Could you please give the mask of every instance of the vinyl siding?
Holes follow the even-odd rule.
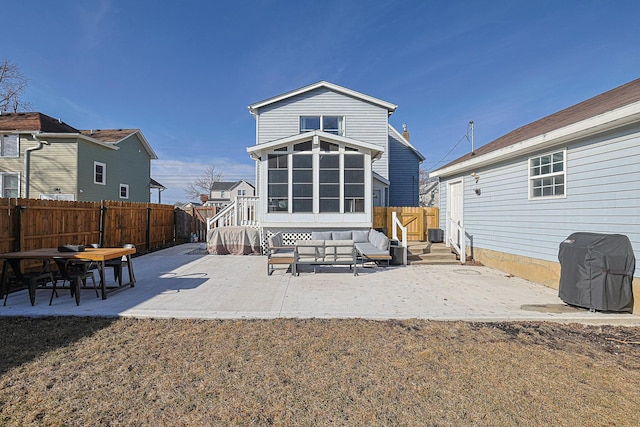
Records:
[[[420,160],[415,152],[399,141],[391,135],[389,135],[389,206],[419,206],[419,164]]]
[[[77,194],[77,143],[75,138],[70,139],[49,140],[49,145],[45,145],[42,150],[35,151],[31,153],[30,198],[39,198],[41,194],[51,194],[55,193],[54,188],[59,188],[61,194]]]
[[[637,259],[640,259],[640,157],[640,126],[634,127],[572,143],[567,146],[566,198],[528,200],[528,156],[492,167],[475,171],[480,177],[481,196],[474,194],[475,182],[471,177],[465,177],[464,194],[464,225],[467,232],[473,239],[473,246],[491,250],[556,262],[559,245],[570,233],[581,231],[625,234],[631,241]],[[441,211],[446,212],[448,178],[441,182]],[[446,227],[446,215],[441,215],[441,228]],[[556,150],[546,150],[538,154],[544,154]]]
[[[78,195],[78,199],[84,201],[91,201],[110,200],[136,202],[148,202],[150,198],[150,157],[135,134],[118,143],[119,150],[113,150],[99,145],[86,142],[81,143],[78,150],[78,178],[79,188],[84,191]],[[94,178],[93,173],[94,161],[106,164],[106,185],[94,184]],[[119,194],[120,184],[129,184],[129,199],[121,199]]]
[[[345,136],[354,139],[382,146],[385,152],[382,157],[373,164],[373,170],[388,179],[388,156],[387,149],[388,127],[388,113],[386,109],[368,102],[323,88],[318,89],[301,94],[264,107],[259,111],[257,131],[257,144],[264,143],[294,135],[299,134],[299,117],[307,115],[332,115],[345,117]]]

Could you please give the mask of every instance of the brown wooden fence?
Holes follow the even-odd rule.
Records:
[[[110,201],[96,202],[81,202],[27,199],[0,199],[0,253],[58,246],[65,244],[85,244],[98,243],[106,247],[120,246],[126,243],[133,243],[141,251],[146,251],[176,242],[174,205]]]
[[[439,210],[435,207],[374,207],[374,215],[373,224],[374,228],[381,228],[386,229],[389,237],[392,235],[392,212],[396,212],[398,218],[407,229],[407,240],[412,241],[426,241],[428,236],[428,229],[439,227]],[[400,232],[399,238],[403,238]]]

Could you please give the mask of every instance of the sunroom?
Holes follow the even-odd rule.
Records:
[[[321,228],[329,229],[344,228],[368,228],[372,226],[373,216],[373,181],[372,162],[380,158],[385,149],[379,146],[326,132],[316,130],[246,148],[248,152],[257,163],[256,176],[256,187],[259,198],[259,221],[261,226],[268,229],[305,230]]]

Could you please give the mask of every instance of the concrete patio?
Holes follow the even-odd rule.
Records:
[[[304,268],[298,277],[293,277],[283,269],[276,270],[271,277],[266,275],[266,258],[261,256],[218,256],[202,254],[199,244],[184,244],[134,258],[137,286],[125,288],[109,295],[107,300],[97,299],[92,288],[83,290],[81,305],[77,306],[67,290],[62,291],[50,307],[48,303],[50,291],[38,290],[35,306],[30,306],[26,290],[9,295],[7,306],[0,307],[0,316],[111,316],[222,319],[260,319],[301,317],[334,318],[398,319],[415,318],[439,320],[490,321],[528,320],[640,326],[640,317],[631,314],[594,312],[565,305],[557,296],[557,291],[486,267],[462,266],[397,266],[359,269],[359,276],[354,277],[346,267],[321,267],[315,275],[310,267]],[[107,278],[113,280],[110,270]]]

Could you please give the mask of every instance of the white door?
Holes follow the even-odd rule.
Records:
[[[448,184],[448,192],[447,205],[448,219],[463,227],[463,180],[458,181],[455,181]],[[447,231],[449,239],[447,241],[452,240],[458,244],[460,244],[460,239],[464,237],[459,235],[458,230],[450,226],[447,220]]]

